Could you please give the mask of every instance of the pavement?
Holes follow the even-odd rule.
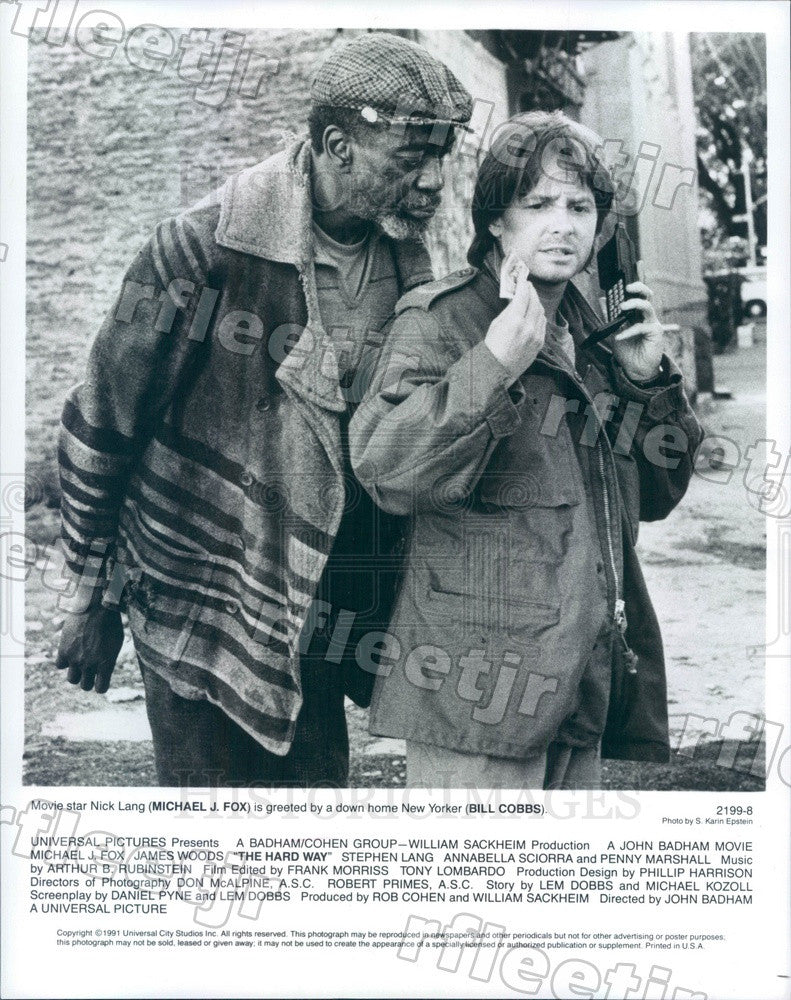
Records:
[[[745,487],[756,474],[745,452],[765,437],[765,345],[759,345],[715,358],[716,387],[726,386],[734,393],[731,400],[701,401],[698,414],[708,435],[719,435],[725,464],[739,464],[735,470],[711,468],[712,462],[703,462],[680,505],[664,522],[641,524],[638,550],[663,633],[666,656],[670,710],[683,743],[693,742],[701,732],[713,735],[711,719],[725,726],[734,712],[764,714],[764,659],[755,652],[765,641],[765,580],[766,522],[755,495]]]

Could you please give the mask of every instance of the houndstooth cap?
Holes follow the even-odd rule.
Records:
[[[470,95],[450,70],[421,46],[396,35],[383,32],[362,34],[332,51],[318,70],[311,87],[312,103],[360,110],[366,121],[410,122],[417,124],[447,123],[467,129],[472,110],[472,101]]]

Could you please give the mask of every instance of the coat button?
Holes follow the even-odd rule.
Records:
[[[234,615],[238,613],[239,609],[239,603],[234,600],[228,600],[225,605],[226,611],[229,615]]]
[[[239,476],[239,480],[240,484],[244,486],[249,486],[253,484],[254,479],[251,473],[247,470],[243,470]]]
[[[265,411],[270,409],[271,405],[271,400],[269,396],[263,396],[256,402],[256,410],[261,411]]]

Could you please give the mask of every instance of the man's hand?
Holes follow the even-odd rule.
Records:
[[[658,375],[664,350],[664,331],[656,315],[651,301],[653,294],[650,288],[641,281],[637,281],[626,286],[626,291],[632,293],[637,297],[626,299],[621,305],[621,309],[639,311],[642,315],[641,320],[615,335],[612,339],[613,353],[629,379],[638,383],[649,381]]]
[[[511,373],[513,383],[531,365],[544,344],[546,331],[546,316],[538,295],[525,273],[521,272],[517,278],[514,297],[501,313],[490,324],[485,339],[486,345],[497,360]]]
[[[83,690],[88,691],[95,687],[96,693],[103,693],[108,690],[113,669],[124,638],[120,612],[99,606],[82,614],[72,614],[67,616],[63,626],[56,663],[57,669],[67,669],[67,680],[73,684],[79,684]]]

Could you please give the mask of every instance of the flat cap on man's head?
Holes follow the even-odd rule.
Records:
[[[366,121],[408,122],[416,124],[444,123],[466,128],[471,116],[472,102],[470,95],[448,68],[421,46],[396,35],[384,32],[362,34],[332,51],[318,70],[311,88],[312,103],[359,110]]]

